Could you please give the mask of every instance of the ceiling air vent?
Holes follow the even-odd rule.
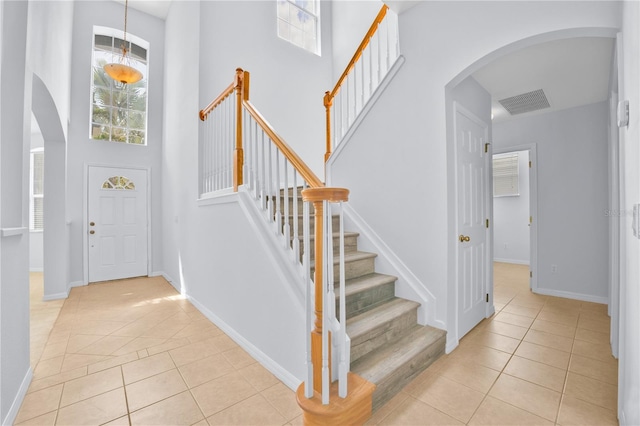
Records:
[[[550,107],[550,105],[543,90],[539,89],[531,92],[526,93],[503,99],[498,101],[511,115],[514,115],[534,111]]]

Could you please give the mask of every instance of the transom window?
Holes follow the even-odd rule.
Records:
[[[103,68],[106,63],[119,62],[121,55],[122,36],[122,32],[108,28],[100,27],[94,27],[92,74],[91,103],[91,138],[141,145],[146,145],[147,119],[148,43],[127,33],[128,39],[126,45],[131,64],[143,74],[142,80],[134,84],[124,84],[116,81],[107,75]]]
[[[102,189],[107,189],[107,190],[111,189],[118,190],[135,190],[135,183],[126,177],[122,176],[113,176],[104,181],[102,185]]]
[[[278,36],[283,39],[288,41],[313,53],[320,55],[320,49],[319,0],[277,0],[277,12]]]

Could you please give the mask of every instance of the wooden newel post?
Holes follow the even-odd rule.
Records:
[[[326,290],[323,288],[324,256],[324,226],[323,222],[324,212],[324,201],[336,202],[348,200],[349,190],[342,188],[334,188],[320,187],[306,189],[302,191],[303,200],[307,202],[312,202],[315,210],[314,217],[315,228],[314,233],[315,242],[314,251],[314,259],[315,263],[314,278],[315,303],[314,310],[315,315],[314,328],[311,333],[311,356],[313,367],[313,383],[314,391],[322,393],[322,334],[323,330],[322,326],[324,313],[323,306],[323,295]],[[331,377],[331,335],[329,335],[329,377]],[[326,262],[333,262],[333,259],[326,259]]]
[[[235,84],[236,96],[236,139],[233,162],[234,166],[233,175],[233,184],[234,192],[238,192],[238,187],[243,184],[243,165],[244,161],[243,148],[242,121],[242,111],[243,89],[244,78],[246,73],[240,68],[236,68]]]
[[[325,163],[327,162],[330,156],[332,151],[331,124],[331,110],[333,98],[331,97],[331,93],[327,90],[324,97],[324,104],[326,112],[326,152],[324,158]]]

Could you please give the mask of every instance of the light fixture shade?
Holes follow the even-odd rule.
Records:
[[[136,69],[130,66],[126,65],[122,63],[109,63],[104,66],[105,72],[113,79],[124,84],[132,84],[140,81],[143,77],[142,73]]]

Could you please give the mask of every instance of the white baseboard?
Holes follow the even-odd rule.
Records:
[[[545,295],[565,298],[583,301],[596,303],[608,305],[609,301],[607,297],[603,297],[563,291],[538,287],[535,291],[535,293]]]
[[[2,421],[2,426],[9,425],[13,425],[28,389],[33,377],[33,370],[29,367],[13,402],[6,416]]]
[[[66,292],[63,292],[51,294],[46,294],[44,295],[42,300],[45,301],[64,299],[68,298],[69,291]]]
[[[520,260],[514,259],[494,258],[493,262],[505,263],[512,264],[525,265],[529,266],[531,262]]]
[[[205,316],[254,358],[258,361],[277,378],[281,381],[288,387],[295,392],[302,381],[293,375],[247,340],[224,321],[195,299],[187,295],[188,300]]]
[[[149,274],[149,277],[155,277],[160,276],[162,277],[170,284],[180,293],[184,295],[183,293],[183,289],[180,287],[180,283],[177,282],[173,280],[173,278],[163,271],[156,271]]]
[[[29,271],[30,272],[44,272],[43,268],[41,267],[35,267],[31,268],[30,266]]]

